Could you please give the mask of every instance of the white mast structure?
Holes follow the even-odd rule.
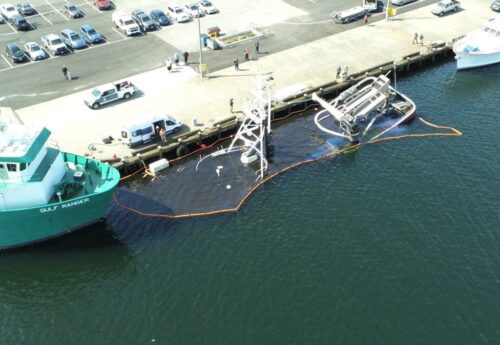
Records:
[[[258,172],[262,180],[264,173],[268,169],[267,153],[267,136],[270,132],[271,91],[270,93],[270,84],[265,82],[262,76],[256,78],[256,86],[253,92],[254,100],[248,100],[243,108],[245,118],[228,149],[231,151],[242,140],[244,149],[240,159],[243,164],[251,164],[260,158],[260,168]]]
[[[266,79],[261,75],[256,78],[256,86],[253,92],[254,99],[248,100],[243,107],[244,119],[233,139],[229,147],[215,152],[201,159],[197,166],[207,157],[214,157],[233,152],[243,151],[239,160],[244,164],[250,164],[259,160],[260,164],[260,168],[257,173],[260,174],[258,178],[263,179],[265,171],[267,171],[269,164],[267,158],[268,135],[270,134],[271,130],[270,126],[271,122],[271,88],[270,81],[274,79],[270,77]]]

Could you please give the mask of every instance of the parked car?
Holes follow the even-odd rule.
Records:
[[[69,48],[74,49],[82,49],[87,47],[88,46],[86,42],[79,34],[74,31],[70,29],[65,29],[60,34],[63,41]]]
[[[11,58],[12,62],[16,63],[20,62],[24,62],[26,60],[26,56],[17,43],[13,42],[7,44],[5,52],[7,57]]]
[[[164,26],[172,24],[168,16],[162,11],[158,9],[155,9],[150,12],[150,18],[159,26]]]
[[[7,20],[14,16],[19,14],[18,12],[13,5],[9,3],[5,3],[5,4],[0,5],[0,14]]]
[[[17,10],[21,15],[26,16],[33,15],[37,13],[36,11],[30,3],[25,2],[21,2],[16,5]]]
[[[104,37],[98,32],[96,31],[94,27],[88,24],[81,25],[80,32],[84,40],[89,44],[93,44],[100,43],[105,41]]]
[[[138,24],[142,31],[149,31],[156,30],[156,27],[157,28],[155,23],[147,14],[140,10],[134,10],[132,13],[132,19]]]
[[[432,10],[432,13],[436,15],[441,16],[451,11],[456,12],[460,6],[460,2],[456,0],[440,0],[442,1],[438,2]]]
[[[350,23],[357,20],[364,18],[368,13],[368,12],[364,6],[357,6],[341,11],[335,11],[330,14],[330,18],[334,20],[336,23],[343,24]]]
[[[205,15],[205,11],[200,8],[199,8],[197,3],[192,3],[184,6],[184,11],[192,17],[195,18],[197,18],[199,14],[201,18],[203,16]]]
[[[171,17],[172,18],[177,22],[181,23],[183,22],[187,22],[191,20],[191,18],[181,7],[175,6],[170,6],[166,9]]]
[[[55,34],[49,34],[41,37],[42,46],[43,46],[50,52],[54,55],[60,55],[69,53],[70,51],[59,35]]]
[[[493,11],[500,12],[500,0],[495,0],[491,3],[490,7]]]
[[[416,1],[418,0],[391,0],[390,2],[395,5],[398,6],[402,6]]]
[[[22,31],[26,30],[30,30],[32,27],[31,25],[22,15],[18,14],[9,19],[9,22],[18,30],[22,30]]]
[[[5,22],[5,18],[4,20],[3,16],[0,15],[0,24],[4,24]]]
[[[24,46],[26,53],[32,61],[42,60],[46,58],[47,56],[44,50],[35,42],[27,42]]]
[[[202,0],[198,3],[201,9],[203,9],[206,14],[213,14],[218,13],[218,9],[208,0]]]
[[[127,36],[138,35],[136,34],[141,34],[141,30],[140,28],[131,17],[123,12],[119,11],[120,12],[114,12],[112,16],[112,20],[116,28],[120,28]]]
[[[100,10],[107,10],[112,8],[112,6],[111,1],[105,0],[94,0],[94,6],[95,6]]]
[[[83,18],[84,16],[83,12],[80,10],[74,5],[70,3],[66,3],[63,7],[63,13],[65,13],[71,18]]]

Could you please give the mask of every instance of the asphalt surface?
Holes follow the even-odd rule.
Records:
[[[82,24],[90,23],[107,38],[107,42],[63,56],[51,57],[44,61],[14,64],[5,58],[4,47],[0,50],[0,104],[16,109],[42,102],[88,88],[163,66],[167,57],[183,51],[161,38],[163,30],[177,30],[181,33],[183,29],[182,25],[196,25],[196,21],[185,24],[175,24],[158,32],[130,38],[113,28],[111,21],[112,11],[99,11],[88,2],[76,3],[85,14],[83,19],[69,19],[62,11],[64,1],[34,0],[33,4],[41,15],[27,18],[36,28],[26,32],[18,32],[8,24],[0,24],[0,46],[5,47],[6,42],[16,41],[21,45],[30,41],[40,42],[41,35],[52,33],[58,33],[67,27],[77,31]],[[252,54],[253,59],[291,48],[337,33],[363,25],[362,21],[346,24],[336,24],[328,19],[328,15],[334,10],[341,10],[360,5],[357,0],[341,0],[333,5],[327,0],[306,1],[288,0],[286,3],[303,11],[306,15],[291,18],[261,29],[267,29],[271,36],[261,41],[261,55]],[[203,59],[211,72],[231,66],[236,56],[243,62],[243,45],[227,49],[203,51]],[[398,11],[402,13],[435,2],[427,0],[408,5]],[[75,79],[69,82],[64,79],[60,69],[65,64]],[[195,65],[199,59],[198,52],[192,48],[189,60]],[[214,15],[222,24],[226,20],[238,21],[238,18],[224,18],[224,12]],[[370,17],[369,22],[385,19],[383,12]],[[250,47],[253,54],[253,43]]]

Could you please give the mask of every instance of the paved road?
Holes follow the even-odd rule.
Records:
[[[108,43],[79,51],[63,57],[52,57],[44,61],[14,65],[2,56],[0,60],[0,96],[4,98],[0,105],[16,109],[45,101],[81,90],[163,66],[166,56],[172,56],[175,51],[190,50],[190,61],[195,62],[199,59],[196,47],[197,23],[175,24],[158,32],[132,38],[125,37],[111,26],[111,12],[99,12],[87,0],[77,5],[86,15],[84,19],[69,19],[62,11],[64,2],[51,0],[35,0],[34,3],[41,15],[29,19],[37,28],[27,32],[17,32],[7,24],[0,25],[0,47],[11,41],[16,41],[21,44],[30,41],[40,41],[40,36],[49,33],[57,33],[66,28],[71,28],[77,31],[82,23],[90,23],[106,36]],[[279,23],[272,23],[265,27],[273,35],[261,42],[262,56],[268,53],[274,53],[362,25],[360,22],[343,25],[336,24],[328,20],[328,15],[333,10],[331,2],[327,0],[304,1],[288,0],[278,5],[283,9]],[[230,66],[235,57],[243,60],[243,46],[237,46],[233,48],[213,51],[205,49],[203,57],[211,72]],[[219,0],[222,13],[202,19],[202,28],[220,22],[221,28],[235,28],[238,23],[234,1],[226,0]],[[61,68],[64,63],[78,79],[66,82],[62,77]],[[334,5],[335,9],[343,9],[358,5],[358,0],[342,0]],[[399,11],[404,12],[437,0],[431,0],[413,4]],[[150,0],[143,10],[149,10],[158,6],[158,1]],[[257,6],[244,10],[254,15],[252,11],[266,11]],[[384,19],[382,13],[372,16],[371,21]],[[116,7],[128,9],[133,7],[118,3]],[[263,13],[262,18],[273,18],[272,13],[266,17]]]

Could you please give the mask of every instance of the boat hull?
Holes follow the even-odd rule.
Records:
[[[104,216],[112,197],[113,190],[109,190],[98,194],[94,194],[47,205],[25,209],[18,209],[10,211],[4,211],[0,212],[1,225],[0,229],[0,250],[12,249],[18,247],[29,245],[67,234],[71,232],[100,221]]]
[[[481,53],[473,54],[461,52],[456,52],[457,69],[460,70],[475,68],[500,63],[500,52],[488,54]]]

